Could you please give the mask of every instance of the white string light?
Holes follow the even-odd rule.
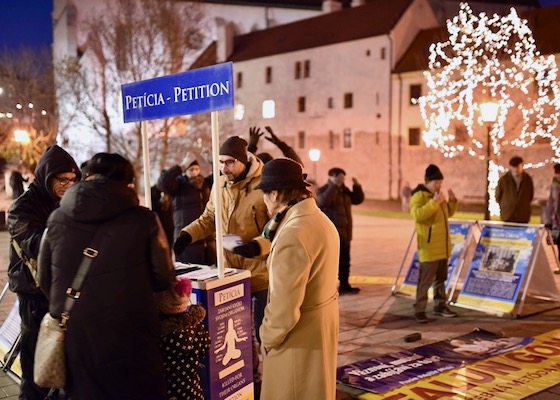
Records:
[[[553,55],[543,56],[537,49],[526,20],[521,20],[513,7],[507,17],[494,14],[491,18],[484,13],[475,16],[467,3],[461,3],[459,14],[446,22],[450,40],[430,45],[429,68],[424,74],[429,92],[417,100],[425,126],[423,139],[427,147],[432,147],[440,151],[446,157],[451,158],[463,153],[481,160],[486,160],[487,132],[482,125],[479,105],[490,100],[498,102],[500,110],[497,120],[492,126],[490,133],[492,154],[490,162],[489,185],[491,215],[499,215],[499,207],[495,201],[494,190],[500,175],[506,168],[495,163],[505,148],[525,149],[537,143],[549,143],[552,157],[547,161],[525,164],[524,168],[539,168],[550,162],[560,162],[560,138],[555,135],[560,116],[560,90],[557,81],[558,69]],[[464,129],[467,135],[457,143],[454,129]]]

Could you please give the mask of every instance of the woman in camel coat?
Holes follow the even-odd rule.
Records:
[[[261,400],[307,400],[312,399],[335,400],[336,367],[339,321],[337,278],[339,247],[337,230],[325,214],[320,211],[304,180],[301,165],[290,159],[275,159],[266,164],[258,188],[263,190],[265,203],[272,218],[262,233],[272,242],[267,264],[269,272],[269,298],[260,332],[264,357]]]

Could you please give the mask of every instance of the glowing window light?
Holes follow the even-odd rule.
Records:
[[[266,119],[270,119],[275,117],[275,101],[273,100],[264,100],[262,106],[262,117]]]
[[[245,112],[245,106],[241,104],[235,106],[234,117],[234,119],[239,121],[243,120]]]

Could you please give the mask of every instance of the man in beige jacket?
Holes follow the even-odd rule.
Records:
[[[234,136],[227,139],[220,147],[219,158],[221,176],[217,177],[217,185],[213,186],[210,198],[202,215],[183,229],[181,234],[174,243],[173,248],[176,254],[182,253],[186,246],[199,240],[204,239],[215,233],[215,219],[214,190],[219,189],[221,198],[221,212],[224,234],[235,234],[240,236],[244,242],[248,242],[253,238],[260,235],[263,228],[269,219],[261,190],[255,188],[260,182],[263,164],[256,156],[247,151],[247,142],[238,136]],[[253,258],[248,258],[225,250],[225,262],[227,267],[251,271],[251,282],[253,321],[257,341],[260,343],[259,329],[262,322],[267,299],[268,283],[268,274],[266,266],[266,255]],[[258,368],[258,346],[254,351],[253,357],[254,363],[253,370]]]

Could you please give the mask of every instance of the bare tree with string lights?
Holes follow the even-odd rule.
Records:
[[[481,14],[475,15],[467,3],[462,3],[458,15],[447,21],[449,40],[430,45],[429,68],[424,74],[427,81],[428,93],[418,99],[421,114],[425,124],[423,139],[427,146],[437,149],[446,157],[453,158],[459,156],[471,157],[486,162],[487,169],[486,188],[486,217],[499,214],[499,207],[495,199],[494,193],[499,176],[503,172],[509,155],[521,155],[526,161],[524,168],[538,168],[560,161],[560,138],[555,134],[560,116],[560,90],[557,81],[558,69],[553,55],[545,56],[538,51],[532,32],[525,20],[521,19],[513,7],[507,16]]]

